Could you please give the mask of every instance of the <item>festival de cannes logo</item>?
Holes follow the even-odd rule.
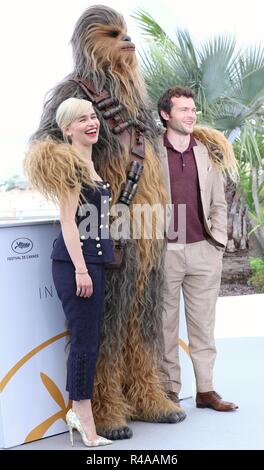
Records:
[[[30,239],[26,238],[19,238],[15,240],[14,240],[11,246],[12,249],[15,253],[20,254],[25,254],[32,250],[33,246],[33,242]]]

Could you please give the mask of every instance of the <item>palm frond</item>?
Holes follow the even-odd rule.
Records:
[[[236,99],[249,109],[253,107],[255,113],[264,102],[264,54],[263,47],[256,46],[244,52],[233,65],[234,73],[234,82],[233,80],[234,87],[233,98]]]
[[[264,53],[263,48],[257,47],[242,51],[236,49],[236,42],[233,36],[219,35],[210,39],[200,46],[194,43],[189,32],[185,30],[177,29],[175,41],[173,41],[152,17],[146,11],[139,8],[132,15],[143,33],[150,40],[146,49],[141,54],[141,61],[149,92],[154,105],[163,91],[171,86],[180,85],[188,86],[196,92],[196,104],[199,111],[199,123],[206,123],[228,134],[233,133],[237,136],[238,130],[244,128],[244,133],[248,123],[258,129],[259,114],[263,113],[264,93]],[[246,144],[243,140],[244,149]]]
[[[229,96],[231,88],[230,81],[230,73],[231,65],[234,60],[235,48],[236,43],[234,37],[219,35],[209,40],[204,44],[199,52],[201,74],[202,78],[202,86],[205,90],[206,99],[209,104],[223,96]]]
[[[176,46],[167,34],[161,27],[148,12],[141,8],[136,8],[131,15],[132,18],[140,28],[141,32],[145,39],[149,39],[164,46],[169,47],[171,45]]]
[[[166,55],[161,48],[154,44],[140,53],[140,59],[143,71],[149,94],[155,107],[160,96],[167,88],[174,86],[177,84],[182,84],[181,79],[177,72],[177,68],[168,60]]]
[[[241,130],[240,141],[241,156],[240,158],[245,161],[249,162],[251,166],[255,165],[256,163],[261,164],[262,157],[260,152],[256,138],[256,134],[254,126],[250,121],[246,121],[243,126]]]
[[[228,134],[235,129],[240,128],[243,122],[241,115],[241,110],[239,106],[235,103],[230,102],[227,98],[219,98],[217,102],[213,103],[204,110],[203,116],[206,121],[211,123],[215,128]]]

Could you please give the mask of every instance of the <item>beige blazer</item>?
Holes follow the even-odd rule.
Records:
[[[205,230],[216,243],[225,247],[227,242],[227,206],[225,196],[225,190],[224,179],[221,171],[217,170],[210,159],[207,149],[202,143],[196,139],[197,145],[193,149],[197,167],[202,205]],[[161,140],[161,163],[164,175],[165,186],[168,192],[169,203],[171,206],[171,195],[169,171],[167,151]]]

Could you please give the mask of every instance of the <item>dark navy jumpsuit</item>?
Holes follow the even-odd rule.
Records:
[[[109,216],[110,184],[104,181],[98,183],[97,188],[88,188],[83,191],[85,197],[89,204],[82,207],[82,212],[78,209],[75,218],[79,231],[83,254],[93,285],[93,293],[91,297],[83,298],[76,295],[75,268],[68,253],[63,237],[61,232],[56,242],[51,255],[53,279],[58,296],[61,301],[68,325],[70,336],[70,350],[67,365],[67,383],[66,388],[69,393],[69,399],[77,401],[85,399],[91,399],[92,395],[100,338],[100,328],[105,290],[105,263],[113,262],[113,250],[112,243],[109,239]]]

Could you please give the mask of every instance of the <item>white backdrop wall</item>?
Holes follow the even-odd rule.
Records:
[[[65,431],[67,426],[61,417],[68,403],[68,398],[65,389],[66,361],[65,354],[65,345],[67,341],[64,315],[52,281],[50,254],[59,229],[58,224],[49,222],[41,224],[0,227],[0,297],[1,301],[0,362],[0,385],[1,427],[0,442],[2,447],[8,447],[20,444],[27,441]],[[63,336],[54,341],[51,339],[60,334]]]

